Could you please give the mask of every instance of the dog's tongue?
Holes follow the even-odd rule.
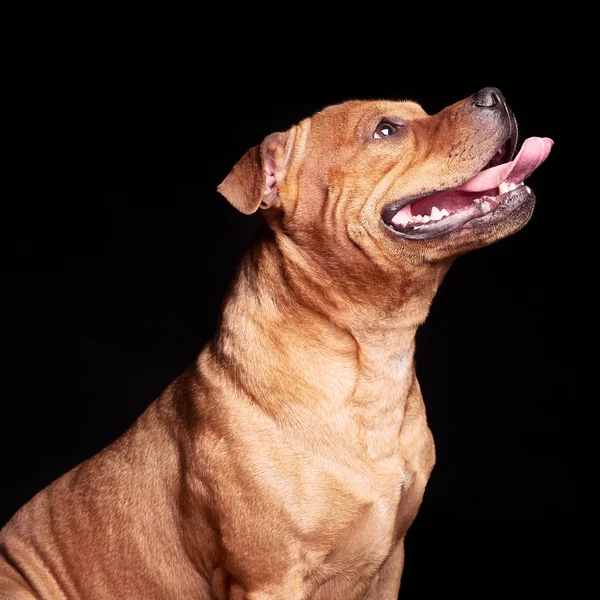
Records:
[[[502,182],[511,183],[521,183],[542,164],[549,154],[554,141],[549,138],[532,137],[525,140],[517,156],[511,161],[482,171],[457,189],[462,191],[477,192],[492,190],[498,187]]]

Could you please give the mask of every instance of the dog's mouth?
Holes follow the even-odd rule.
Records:
[[[403,199],[386,206],[382,214],[382,220],[385,226],[399,236],[412,239],[424,239],[440,236],[462,228],[484,226],[505,218],[517,208],[534,198],[533,192],[523,181],[540,166],[549,155],[553,142],[550,138],[531,137],[525,140],[517,156],[511,160],[514,151],[515,141],[511,138],[504,142],[484,169],[463,184],[455,188],[416,197]]]

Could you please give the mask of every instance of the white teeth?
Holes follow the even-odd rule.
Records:
[[[444,217],[450,214],[445,208],[441,210],[434,206],[431,210],[431,214],[423,216],[424,215],[415,215],[411,216],[411,223],[417,223],[424,224],[430,221],[439,221]]]
[[[519,183],[509,183],[503,182],[499,185],[498,189],[499,191],[499,195],[503,195],[503,194],[513,190],[523,185],[523,182]]]

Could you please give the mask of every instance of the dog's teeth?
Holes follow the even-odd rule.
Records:
[[[441,217],[449,216],[449,212],[445,209],[442,209],[440,213],[443,216]]]
[[[443,216],[441,212],[438,208],[434,206],[431,211],[431,215],[430,216],[431,220],[438,220],[442,218]]]
[[[425,215],[424,217],[423,215],[422,222],[426,223],[430,221],[431,219],[431,217],[427,215]]]
[[[513,182],[509,183],[505,182],[503,182],[498,186],[499,195],[501,195],[509,191],[510,191],[514,190],[523,185],[523,182],[519,183],[515,183]]]
[[[415,222],[422,222],[423,218],[422,215],[413,215],[411,218],[412,221]]]
[[[411,217],[411,210],[409,205],[407,205],[395,214],[392,220],[393,223],[398,225],[403,226],[407,225],[410,221]]]

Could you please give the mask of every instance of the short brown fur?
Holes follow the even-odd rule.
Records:
[[[415,333],[425,319],[437,289],[455,257],[513,233],[526,223],[534,206],[531,202],[492,227],[418,241],[399,238],[381,224],[381,210],[393,200],[457,186],[483,168],[501,139],[497,122],[480,118],[469,98],[430,117],[414,102],[354,101],[330,107],[284,132],[271,135],[244,156],[218,189],[244,214],[261,210],[267,225],[245,255],[224,305],[218,332],[187,371],[177,378],[122,437],[39,493],[13,517],[0,534],[0,597],[4,600],[180,599],[193,600],[396,600],[402,572],[404,536],[417,514],[436,456],[414,367]],[[401,140],[375,144],[371,133],[382,117],[401,118],[407,129]]]

